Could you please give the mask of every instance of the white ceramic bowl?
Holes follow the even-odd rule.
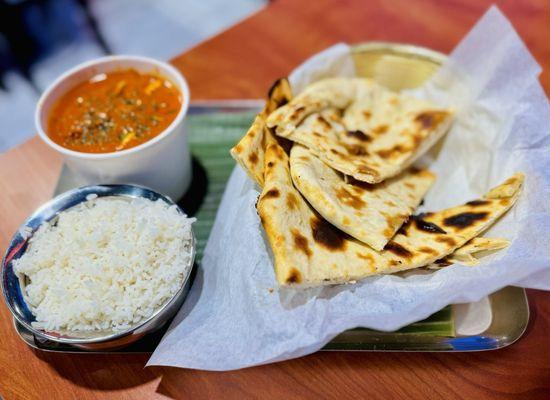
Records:
[[[108,56],[81,64],[64,73],[43,93],[37,105],[35,116],[35,122],[38,134],[45,143],[63,155],[68,166],[82,184],[136,184],[146,186],[177,201],[185,193],[191,180],[191,159],[184,124],[190,100],[189,88],[185,79],[175,68],[166,63],[145,57],[135,56]],[[68,149],[53,142],[47,134],[47,124],[52,108],[60,97],[74,86],[87,80],[98,74],[129,68],[145,73],[155,73],[168,79],[178,88],[182,95],[182,107],[172,124],[158,135],[150,140],[135,147],[117,152],[103,153],[85,153]]]

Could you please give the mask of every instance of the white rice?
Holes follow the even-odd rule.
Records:
[[[25,298],[37,320],[32,324],[39,329],[63,331],[125,330],[150,316],[179,290],[188,271],[192,249],[192,236],[191,225],[195,220],[180,214],[175,206],[169,206],[160,200],[155,202],[144,199],[125,199],[111,197],[91,199],[60,214],[56,225],[43,224],[31,239],[28,249],[21,258],[13,262],[15,272],[20,276],[25,275],[30,282],[25,288]]]

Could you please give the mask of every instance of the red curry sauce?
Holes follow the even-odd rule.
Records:
[[[96,75],[89,80],[78,85],[63,95],[53,108],[48,123],[48,135],[55,143],[72,150],[89,153],[104,153],[118,151],[134,147],[147,141],[161,133],[173,122],[182,105],[182,96],[178,89],[169,80],[157,75],[140,73],[131,69]]]

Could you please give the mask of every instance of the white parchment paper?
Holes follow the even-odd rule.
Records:
[[[540,69],[508,21],[496,8],[491,8],[453,52],[448,62],[425,87],[412,91],[417,95],[455,107],[458,112],[457,122],[444,140],[440,151],[429,154],[424,159],[439,178],[426,199],[425,208],[435,210],[459,204],[479,196],[518,170],[527,176],[523,193],[515,207],[487,232],[485,236],[504,237],[513,241],[510,247],[484,259],[480,266],[472,267],[455,265],[430,273],[409,272],[404,276],[391,275],[368,278],[356,284],[312,289],[304,291],[278,289],[269,252],[254,205],[259,193],[241,169],[237,168],[231,176],[196,280],[188,298],[147,365],[163,365],[212,370],[229,370],[297,357],[316,351],[342,331],[359,326],[383,330],[393,330],[427,317],[448,304],[478,301],[508,284],[550,289],[550,105],[537,79]],[[290,77],[294,91],[321,77],[354,74],[348,46],[338,44],[303,64]]]

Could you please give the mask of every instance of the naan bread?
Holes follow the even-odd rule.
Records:
[[[452,264],[454,263],[458,263],[469,266],[473,266],[479,264],[479,258],[488,253],[491,252],[503,249],[509,246],[510,242],[508,240],[499,238],[489,238],[479,237],[473,239],[450,255],[445,258],[445,261]]]
[[[398,234],[379,252],[347,235],[334,227],[313,210],[294,187],[290,176],[288,156],[277,143],[273,142],[267,146],[265,157],[265,185],[257,204],[257,210],[274,254],[274,267],[277,280],[281,286],[290,285],[311,286],[347,282],[379,274],[386,274],[427,265],[450,254],[486,229],[499,217],[512,206],[518,197],[523,179],[521,174],[515,175],[503,184],[490,191],[484,198],[460,206],[410,219]]]
[[[283,78],[276,81],[269,91],[267,101],[263,109],[256,117],[252,125],[239,143],[230,150],[232,157],[236,160],[252,179],[256,181],[262,187],[264,183],[264,154],[267,141],[271,134],[265,123],[267,116],[279,107],[287,103],[292,97],[290,85],[286,79]]]
[[[447,260],[452,263],[459,263],[472,266],[477,264],[479,262],[478,258],[485,253],[503,249],[509,246],[510,242],[508,240],[500,238],[489,238],[479,237],[471,240],[466,244],[447,257]]]
[[[508,247],[510,243],[507,239],[495,238],[476,237],[472,239],[467,243],[448,256],[427,267],[430,269],[440,269],[449,265],[457,263],[468,266],[476,266],[479,262],[479,258],[489,252],[500,250]]]
[[[360,181],[371,183],[377,183],[399,174],[433,145],[450,127],[453,114],[451,110],[438,107],[429,102],[401,94],[397,94],[367,78],[332,78],[319,81],[309,86],[289,103],[270,114],[267,120],[267,127],[274,128],[277,135],[301,144],[307,147],[323,161],[333,168]]]
[[[352,178],[346,182],[345,177],[320,160],[305,147],[295,144],[292,148],[290,156],[290,172],[295,186],[315,210],[326,220],[344,232],[380,251],[413,213],[436,178],[431,172],[414,170],[408,171],[375,185],[359,182]]]

